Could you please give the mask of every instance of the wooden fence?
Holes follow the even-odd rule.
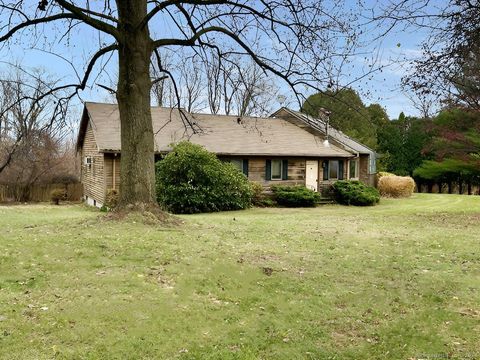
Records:
[[[16,184],[0,185],[0,202],[47,202],[51,200],[51,194],[52,190],[59,188],[65,189],[67,194],[66,199],[68,201],[80,201],[83,194],[83,185],[80,183],[73,183],[69,184],[36,184],[31,186],[27,186]]]

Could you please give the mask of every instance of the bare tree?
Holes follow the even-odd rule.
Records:
[[[276,100],[278,90],[263,69],[255,63],[238,57],[230,57],[221,62],[215,62],[213,66],[208,66],[206,75],[207,81],[207,93],[205,97],[207,98],[210,111],[215,114],[220,112],[229,115],[234,114],[238,116],[261,115],[271,113],[272,107]]]
[[[172,84],[168,80],[169,78],[164,73],[161,69],[170,69],[174,66],[175,62],[174,55],[169,51],[159,51],[155,53],[156,57],[155,61],[151,61],[151,66],[152,90],[151,90],[154,102],[160,107],[167,106],[171,107],[175,105],[173,105],[172,88]]]
[[[212,53],[211,56],[204,56],[204,60],[206,76],[207,88],[207,100],[210,112],[213,114],[218,114],[221,108],[222,94],[222,85],[221,78],[226,76],[225,71],[222,71],[222,62],[220,58],[216,53]]]
[[[410,101],[414,107],[420,114],[423,119],[430,119],[434,115],[435,111],[435,97],[430,96],[421,92],[413,90],[415,91],[405,91],[404,94]],[[407,89],[410,90],[412,89]]]
[[[58,173],[57,169],[65,166],[59,159],[65,155],[63,146],[68,134],[67,107],[57,107],[61,93],[51,91],[57,83],[42,71],[37,69],[30,72],[16,65],[13,71],[0,78],[0,182],[5,183],[19,185],[23,187],[18,200],[28,199],[28,190],[32,184]],[[69,170],[73,170],[73,165]]]
[[[18,153],[28,151],[28,147],[33,145],[47,134],[59,134],[65,132],[68,106],[67,102],[62,101],[63,95],[61,91],[53,91],[57,86],[57,80],[52,80],[39,69],[29,72],[18,65],[14,65],[11,73],[4,74],[0,79],[0,174],[9,166]]]
[[[180,105],[189,112],[197,111],[204,108],[204,97],[203,97],[205,86],[205,80],[203,74],[203,70],[198,57],[194,56],[190,58],[185,56],[180,61],[178,67],[178,84],[180,100]]]
[[[74,36],[81,34],[88,28],[96,32],[101,44],[97,51],[93,53],[77,83],[62,84],[62,88],[72,90],[72,96],[85,88],[99,59],[115,51],[118,55],[118,80],[116,95],[119,108],[121,127],[122,169],[119,207],[155,205],[154,152],[154,143],[150,104],[152,80],[150,71],[152,55],[163,48],[188,49],[200,54],[216,52],[220,63],[232,54],[250,59],[264,71],[284,81],[300,99],[305,85],[321,91],[330,79],[325,64],[327,59],[343,59],[350,54],[358,36],[355,24],[356,11],[336,2],[317,0],[282,0],[253,2],[242,0],[227,1],[223,0],[124,0],[95,2],[87,0],[75,1],[62,0],[40,1],[37,6],[32,6],[32,1],[18,0],[14,2],[0,1],[0,42],[10,43],[19,37],[43,31],[47,34],[51,52],[58,53],[63,50],[54,46],[64,40],[74,44]],[[158,71],[171,79],[177,99],[180,97],[173,72],[158,63]],[[166,32],[160,24],[167,22],[173,31]],[[153,37],[152,29],[163,36]],[[190,126],[185,116],[184,122]]]
[[[238,79],[236,83],[237,88],[234,95],[235,101],[234,106],[236,110],[236,115],[240,116],[259,115],[265,115],[269,114],[273,111],[272,106],[276,101],[278,94],[278,90],[275,85],[262,70],[261,68],[254,63],[250,63],[243,67],[238,73]]]
[[[396,29],[423,29],[429,33],[422,45],[422,56],[412,62],[412,72],[403,78],[403,84],[407,89],[417,91],[417,98],[415,102],[424,110],[425,106],[430,106],[431,101],[453,103],[480,110],[480,31],[480,5],[478,1],[460,0],[451,0],[440,3],[432,2],[428,0],[393,0],[385,7],[374,12],[373,20],[385,28],[387,33]]]

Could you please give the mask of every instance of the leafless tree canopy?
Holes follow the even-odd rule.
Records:
[[[211,75],[219,68],[229,71],[231,64],[235,65],[244,58],[257,65],[257,69],[277,76],[296,89],[299,96],[304,92],[304,86],[310,86],[322,90],[331,82],[332,64],[339,64],[354,51],[358,35],[352,21],[356,19],[353,10],[325,1],[311,0],[295,1],[190,1],[145,1],[148,8],[147,14],[137,26],[150,28],[152,50],[167,48],[175,52],[183,48],[185,64],[194,65],[189,70],[191,74],[195,73],[195,66],[206,65],[212,68]],[[85,88],[97,62],[104,56],[117,49],[126,25],[115,2],[107,0],[94,2],[86,0],[73,3],[65,0],[49,1],[0,1],[0,12],[1,24],[0,43],[47,31],[48,38],[43,47],[55,53],[54,43],[63,40],[65,44],[73,43],[76,34],[82,33],[75,29],[87,25],[102,34],[101,41],[103,46],[93,53],[82,74],[77,69],[78,83],[62,84],[62,88],[71,88],[77,92]],[[157,70],[151,73],[158,79],[170,74],[179,75],[161,55],[151,57]],[[154,35],[168,33],[162,27],[159,19],[169,24],[168,38]],[[35,46],[43,46],[35,40]],[[173,77],[172,82],[181,80]],[[195,93],[192,89],[182,90]],[[219,66],[218,62],[227,64]]]
[[[52,145],[43,142],[49,142],[54,140],[63,141],[67,133],[68,129],[66,122],[67,116],[67,108],[62,100],[63,94],[59,92],[51,92],[57,85],[57,81],[53,80],[39,70],[34,70],[30,73],[16,65],[11,71],[0,75],[0,174],[15,160],[23,156],[28,157],[28,151],[34,151],[33,147],[43,143],[46,147]]]
[[[61,84],[57,89],[68,90],[67,100],[96,81],[96,75],[105,68],[108,59],[116,51],[118,64],[118,85],[108,90],[116,94],[120,112],[122,147],[122,172],[120,202],[122,206],[135,203],[154,203],[155,194],[153,157],[154,147],[150,108],[150,97],[153,84],[158,103],[163,104],[169,93],[162,82],[169,80],[175,105],[196,109],[199,103],[205,101],[212,112],[248,114],[254,105],[260,102],[259,91],[270,92],[267,79],[274,77],[286,83],[300,102],[308,87],[320,91],[333,84],[334,76],[355,52],[360,34],[356,25],[358,9],[350,8],[342,2],[318,0],[277,0],[273,1],[221,0],[116,0],[91,1],[43,0],[0,0],[0,43],[9,46],[16,41],[32,45],[59,56],[81,36],[91,37],[99,47],[91,53],[82,71],[75,65],[73,73],[78,80]],[[192,67],[187,71],[172,69],[162,54],[164,50],[184,55],[184,64]],[[185,115],[185,125],[191,125]],[[206,67],[202,72],[196,70]]]
[[[391,2],[389,6],[379,10],[373,19],[383,26],[388,31],[395,28],[414,28],[426,30],[430,34],[423,43],[421,57],[413,62],[413,71],[403,79],[403,84],[416,92],[417,104],[423,108],[429,103],[436,100],[463,105],[480,110],[480,5],[478,1],[462,0],[451,0],[444,2],[401,0]]]
[[[68,117],[65,103],[58,105],[64,95],[60,92],[50,92],[58,83],[40,70],[33,70],[31,73],[17,66],[0,76],[0,183],[21,185],[27,193],[30,186],[38,182],[47,182],[58,176],[74,175],[74,162],[70,129],[67,122]]]
[[[161,76],[155,63],[152,64],[152,78],[158,79],[152,83],[152,95],[154,104],[161,106],[174,107],[179,105],[190,112],[201,112],[208,111],[214,114],[222,113],[227,115],[246,116],[254,115],[258,116],[272,113],[277,103],[280,92],[274,81],[254,62],[239,58],[235,61],[229,62],[222,62],[214,52],[207,57],[199,57],[196,53],[191,56],[174,54],[168,51],[161,51],[159,55],[166,68],[172,68],[176,76],[175,83],[167,76]],[[176,98],[175,85],[178,91],[179,98]]]

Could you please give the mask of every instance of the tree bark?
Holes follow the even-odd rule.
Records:
[[[153,49],[148,26],[140,27],[139,25],[147,14],[146,1],[124,0],[118,0],[119,22],[118,29],[121,35],[119,43],[119,76],[117,94],[121,125],[121,176],[119,208],[129,205],[139,206],[146,205],[156,205],[155,188],[154,155],[154,138],[152,122],[150,98],[151,82],[149,71],[150,67],[150,60]]]

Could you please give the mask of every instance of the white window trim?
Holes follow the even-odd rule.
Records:
[[[350,159],[348,165],[348,179],[353,180],[359,180],[359,162],[360,164],[359,158],[353,158],[355,159]],[[357,164],[355,166],[355,170],[356,176],[355,177],[351,177],[350,174],[350,162],[353,161]]]
[[[270,180],[273,181],[279,181],[283,180],[283,160],[281,159],[273,159],[272,158],[270,168],[271,166],[270,173]],[[280,163],[280,177],[278,178],[274,178],[273,175],[273,162],[275,161],[279,161]]]
[[[92,167],[93,163],[93,157],[91,156],[85,156],[84,160],[84,164],[89,170]]]

